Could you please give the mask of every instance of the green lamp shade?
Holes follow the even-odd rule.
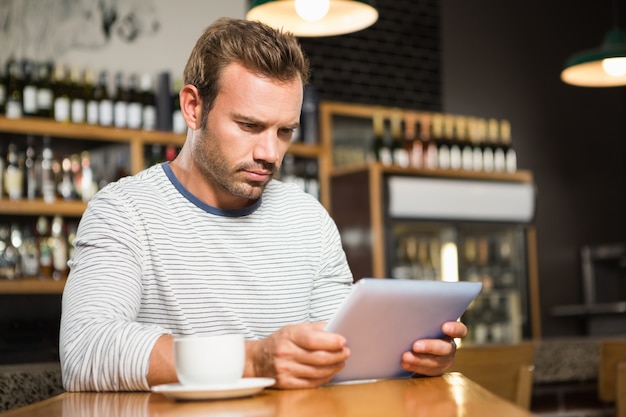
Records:
[[[315,21],[304,20],[296,11],[296,0],[253,0],[245,19],[260,21],[276,28],[290,32],[299,37],[316,37],[340,35],[357,31],[367,28],[377,21],[378,13],[372,0],[330,0],[328,10],[324,17]],[[325,2],[317,0],[321,3]]]
[[[594,49],[588,50],[572,55],[567,61],[564,69],[561,74],[561,80],[571,85],[590,87],[609,87],[626,85],[626,34],[621,29],[613,29],[607,34],[601,47]],[[612,75],[607,71],[606,66],[610,66],[612,61],[618,68],[614,71]]]

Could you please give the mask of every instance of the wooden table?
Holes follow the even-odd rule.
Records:
[[[458,373],[450,373],[440,377],[390,380],[355,384],[329,386],[315,389],[293,390],[281,390],[267,389],[252,397],[237,399],[210,401],[174,401],[159,394],[145,393],[65,393],[41,402],[0,414],[3,417],[27,416],[32,417],[89,417],[104,416],[108,417],[125,416],[142,417],[217,416],[262,417],[278,416],[283,417],[312,417],[373,416],[394,417],[411,416],[428,417],[467,416],[488,417],[528,417],[532,414],[500,398]]]

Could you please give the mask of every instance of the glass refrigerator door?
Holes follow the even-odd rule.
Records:
[[[461,319],[468,327],[469,333],[462,343],[474,344],[497,343],[516,343],[530,336],[525,228],[523,225],[479,222],[446,222],[391,219],[387,258],[390,277],[401,279],[460,281],[478,281],[483,283],[483,290]]]

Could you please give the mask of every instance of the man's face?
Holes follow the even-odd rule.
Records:
[[[207,120],[203,122],[204,127],[195,140],[192,153],[195,164],[208,183],[221,208],[234,208],[247,205],[260,197],[265,187],[279,168],[292,139],[293,130],[298,126],[302,102],[303,85],[299,77],[287,83],[262,77],[238,64],[231,64],[224,69],[221,78],[221,86]]]

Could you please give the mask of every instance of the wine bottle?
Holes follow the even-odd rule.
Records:
[[[457,116],[456,121],[456,127],[455,129],[459,146],[461,150],[461,168],[466,171],[473,171],[473,153],[472,144],[470,140],[468,121],[470,119],[463,116]]]
[[[53,171],[53,152],[50,145],[50,136],[44,136],[43,141],[43,146],[41,164],[41,191],[44,202],[49,203],[53,203],[56,199],[56,184],[55,175]]]
[[[36,162],[36,153],[34,145],[34,140],[32,136],[28,134],[27,140],[27,144],[25,164],[25,172],[26,194],[26,198],[31,200],[37,197],[39,193],[39,179],[37,173]]]
[[[129,100],[129,95],[124,83],[124,78],[123,73],[119,72],[115,74],[115,94],[113,100],[114,116],[114,125],[118,128],[124,128],[128,126],[127,111]]]
[[[48,219],[44,216],[39,216],[36,223],[36,237],[38,249],[39,263],[39,273],[42,278],[52,278],[53,274],[52,257],[52,253],[49,240],[50,238],[50,224]]]
[[[421,126],[417,117],[412,112],[407,112],[404,119],[405,131],[404,145],[408,156],[408,166],[415,168],[421,168],[423,164],[423,144],[421,140]]]
[[[152,76],[148,73],[144,73],[141,78],[141,90],[142,112],[142,126],[143,130],[152,131],[156,129],[157,120],[156,101],[155,95],[153,87]]]
[[[68,259],[68,255],[67,238],[65,234],[65,224],[62,217],[57,215],[52,219],[51,232],[52,265],[53,269],[52,278],[56,280],[62,279],[67,277],[68,267],[67,263]]]
[[[23,242],[20,248],[21,270],[23,277],[39,277],[39,256],[38,252],[37,241],[32,226],[25,226],[22,230],[22,236]]]
[[[70,85],[66,68],[60,64],[56,64],[54,71],[54,105],[53,103],[54,119],[58,122],[66,123],[70,121],[71,114],[70,99]]]
[[[46,62],[40,62],[37,67],[38,74],[37,79],[38,83],[37,90],[37,113],[38,117],[50,119],[53,115],[53,105],[54,95],[52,87],[52,70],[53,66],[52,63]]]
[[[505,154],[500,141],[500,126],[499,122],[495,119],[489,119],[489,128],[490,140],[491,144],[494,154],[494,171],[499,172],[504,172],[506,167]]]
[[[127,127],[133,129],[140,129],[142,126],[142,111],[143,113],[142,104],[142,98],[140,93],[138,76],[135,74],[131,74],[128,79],[127,100],[128,98],[127,107]]]
[[[11,142],[8,146],[6,168],[4,175],[4,187],[10,200],[17,200],[23,198],[23,183],[24,177],[22,168],[19,165],[17,144]]]
[[[74,200],[76,196],[72,172],[72,163],[70,157],[67,156],[62,159],[61,167],[62,169],[62,174],[61,181],[58,186],[58,191],[61,197],[65,200]]]
[[[391,144],[392,163],[405,168],[409,166],[409,156],[406,148],[403,144],[404,140],[403,131],[403,115],[401,109],[392,109],[390,120]]]
[[[480,126],[479,125],[480,123],[478,118],[471,117],[468,121],[468,129],[469,139],[471,144],[472,150],[472,169],[475,171],[483,171],[483,154],[481,146]]]
[[[113,102],[110,97],[108,90],[108,75],[106,71],[101,71],[97,88],[94,94],[98,102],[99,109],[98,114],[98,118],[100,126],[113,126],[114,114]]]
[[[81,177],[79,193],[81,198],[84,202],[88,202],[93,196],[97,191],[97,185],[94,179],[93,171],[91,165],[91,159],[89,151],[83,151],[80,156],[81,160]]]
[[[501,141],[503,149],[505,156],[505,171],[511,173],[515,173],[517,170],[517,157],[515,149],[512,147],[511,134],[511,130],[510,121],[503,119],[500,123],[500,129]]]
[[[429,169],[436,169],[438,166],[438,152],[437,145],[434,140],[432,134],[433,129],[432,122],[432,115],[426,113],[422,115],[421,127],[422,125],[422,138],[424,145],[424,168]]]
[[[90,68],[85,70],[84,77],[84,84],[83,88],[86,101],[86,120],[87,124],[92,125],[97,125],[99,121],[99,103],[96,94],[95,75],[94,71]]]
[[[443,114],[435,113],[432,117],[432,135],[433,139],[437,145],[437,152],[438,156],[437,165],[439,169],[450,169],[450,148],[448,140],[445,138],[444,123],[445,120]]]
[[[8,79],[7,84],[7,93],[5,113],[6,118],[13,119],[21,118],[23,116],[22,107],[22,96],[21,75],[21,71],[18,62],[14,59],[10,58],[7,63],[7,75]]]
[[[448,144],[449,148],[450,166],[449,164],[450,169],[456,170],[460,170],[462,167],[462,159],[461,148],[459,144],[458,135],[456,128],[456,119],[454,115],[446,114],[444,117],[444,137]]]
[[[481,130],[482,140],[481,144],[483,155],[483,170],[486,172],[492,172],[494,169],[494,157],[493,148],[491,142],[491,132],[489,124],[486,119],[481,119]]]
[[[77,124],[82,124],[86,122],[86,117],[87,97],[85,96],[84,85],[84,74],[82,74],[78,68],[72,68],[70,71],[70,89],[69,87],[71,122]]]
[[[34,62],[30,60],[23,60],[22,63],[23,85],[22,92],[22,111],[24,116],[28,116],[30,117],[37,116],[38,112],[37,103],[37,74],[35,70]]]
[[[5,224],[0,224],[0,278],[11,279],[15,279],[17,276],[17,267],[19,263],[19,253],[11,241],[11,230],[9,225]]]
[[[373,136],[371,150],[370,155],[371,155],[368,159],[372,162],[381,162],[384,145],[384,117],[381,109],[378,108],[374,110],[372,119],[373,127]]]

